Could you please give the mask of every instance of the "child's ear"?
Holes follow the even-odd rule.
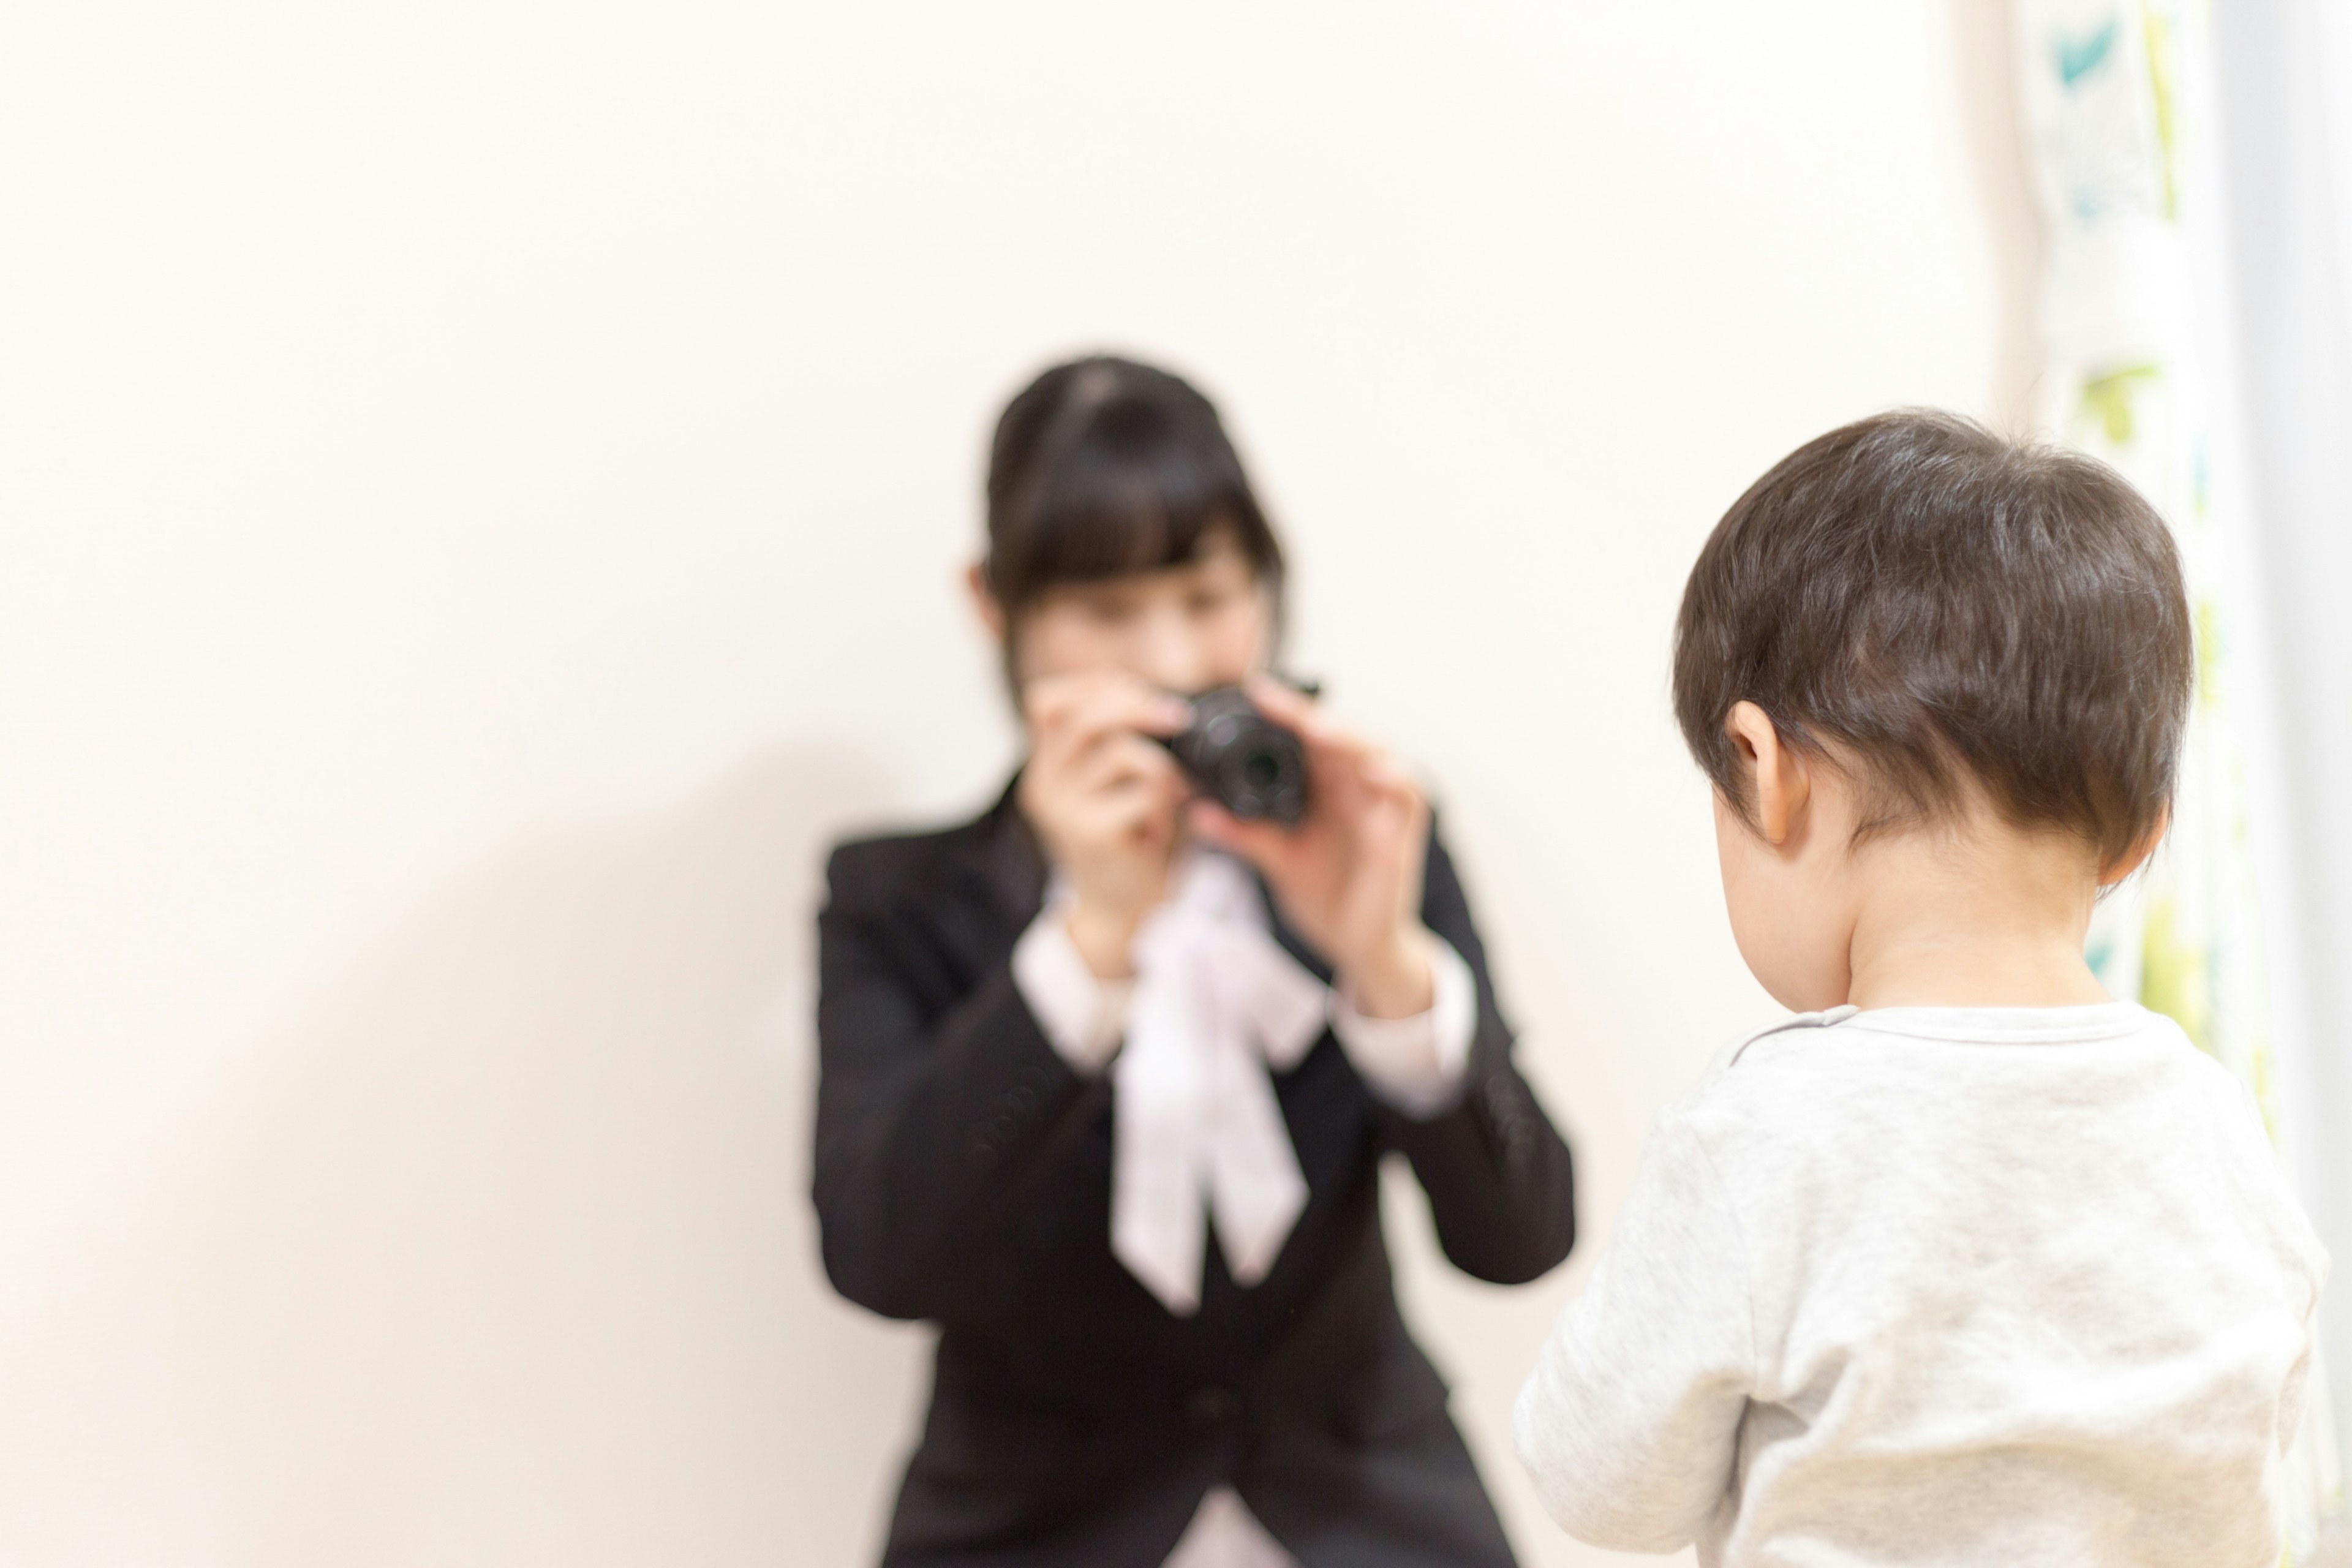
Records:
[[[1787,844],[1810,797],[1810,775],[1803,758],[1783,744],[1771,718],[1756,702],[1742,700],[1734,704],[1725,721],[1725,731],[1735,746],[1753,812],[1753,826],[1767,842],[1777,847]]]

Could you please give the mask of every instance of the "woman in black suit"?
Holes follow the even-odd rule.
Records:
[[[1402,1153],[1427,1194],[1444,1253],[1467,1273],[1499,1283],[1533,1279],[1566,1257],[1575,1232],[1570,1152],[1517,1071],[1463,890],[1414,783],[1389,758],[1265,677],[1280,621],[1282,554],[1213,407],[1172,374],[1098,357],[1052,368],[1011,402],[997,429],[987,484],[990,554],[972,575],[1030,731],[1029,761],[993,808],[950,830],[847,843],[834,853],[821,921],[821,1076],[814,1184],[826,1269],[840,1293],[882,1314],[940,1325],[932,1404],[894,1511],[887,1565],[1505,1565],[1512,1557],[1429,1365],[1398,1316],[1376,1203],[1381,1155]],[[1311,805],[1297,827],[1238,820],[1194,795],[1163,745],[1189,717],[1180,694],[1237,682],[1305,744]]]

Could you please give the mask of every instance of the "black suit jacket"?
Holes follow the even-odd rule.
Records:
[[[1465,1090],[1454,1109],[1415,1121],[1370,1094],[1328,1032],[1275,1086],[1311,1195],[1268,1277],[1252,1289],[1234,1284],[1212,1237],[1201,1310],[1176,1318],[1109,1251],[1110,1085],[1071,1070],[1048,1044],[1013,981],[1010,952],[1042,905],[1046,868],[1010,791],[988,815],[948,832],[847,843],[833,854],[821,926],[820,1084],[814,1178],[826,1271],[841,1294],[884,1315],[940,1324],[932,1404],[896,1508],[885,1563],[1158,1568],[1211,1486],[1227,1481],[1307,1568],[1412,1568],[1511,1563],[1510,1552],[1445,1407],[1446,1389],[1401,1323],[1377,1211],[1377,1164],[1387,1151],[1403,1154],[1424,1189],[1444,1253],[1469,1274],[1504,1284],[1533,1279],[1566,1257],[1575,1234],[1570,1153],[1518,1074],[1459,880],[1433,832],[1423,916],[1475,972],[1480,1005]],[[1329,969],[1276,919],[1276,939],[1320,976]]]

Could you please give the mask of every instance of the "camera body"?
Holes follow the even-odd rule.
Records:
[[[1304,817],[1309,800],[1304,748],[1296,733],[1267,718],[1237,686],[1213,689],[1191,698],[1192,721],[1184,731],[1163,742],[1202,792],[1239,819],[1270,819],[1289,827]]]

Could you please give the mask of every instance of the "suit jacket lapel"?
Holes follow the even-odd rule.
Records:
[[[975,840],[974,869],[989,891],[992,900],[1016,930],[1024,929],[1042,908],[1047,881],[1047,864],[1041,846],[1017,803],[1020,775],[1017,771],[983,822],[983,831]]]
[[[996,961],[1035,916],[1043,903],[1046,879],[1045,859],[1017,805],[1017,773],[990,810],[949,837],[944,848],[939,895],[930,912],[940,932],[971,968],[980,968]]]
[[[1333,970],[1319,953],[1285,921],[1279,903],[1264,878],[1253,869],[1252,874],[1270,915],[1271,931],[1276,942],[1288,954],[1326,985],[1333,982]]]

